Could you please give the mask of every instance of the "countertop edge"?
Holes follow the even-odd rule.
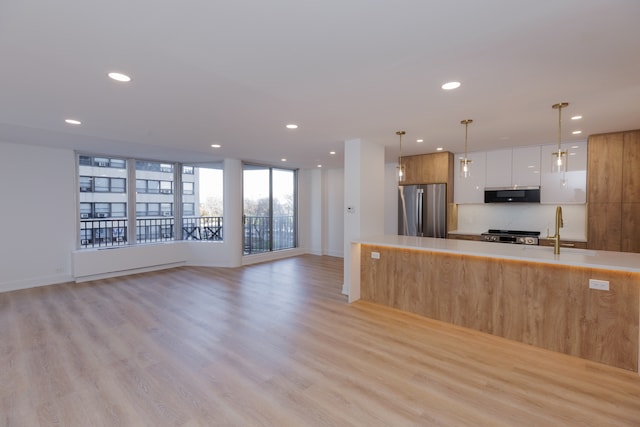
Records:
[[[384,246],[392,248],[417,250],[500,259],[531,262],[545,264],[572,266],[604,270],[640,273],[640,254],[617,252],[588,250],[569,248],[562,248],[559,255],[553,254],[553,248],[538,246],[528,247],[524,245],[509,245],[496,243],[422,237],[385,235],[362,238],[353,242],[368,245]]]

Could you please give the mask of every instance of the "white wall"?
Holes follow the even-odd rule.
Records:
[[[2,200],[2,206],[0,210],[0,234],[2,238],[0,260],[0,291],[59,283],[72,280],[71,253],[75,247],[76,231],[76,176],[75,157],[73,151],[0,142],[0,196]]]
[[[325,171],[324,175],[323,198],[323,208],[325,211],[324,219],[327,225],[324,227],[323,240],[324,254],[339,257],[344,257],[344,169],[333,169]]]
[[[384,215],[384,233],[394,235],[398,234],[398,192],[397,169],[397,163],[389,163],[385,165],[384,202],[385,206]]]
[[[72,281],[114,276],[133,272],[187,265],[232,267],[309,252],[343,257],[343,170],[300,170],[301,193],[299,200],[300,219],[299,226],[301,248],[288,251],[280,251],[262,256],[242,256],[242,162],[234,159],[225,159],[224,174],[224,192],[225,242],[177,242],[112,249],[77,250],[77,199],[76,158],[73,150],[0,142],[0,195],[2,202],[0,221],[2,240],[0,247],[0,291],[5,291]]]

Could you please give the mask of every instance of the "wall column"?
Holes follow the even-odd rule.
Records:
[[[357,139],[345,141],[344,178],[344,273],[343,294],[349,295],[351,301],[360,298],[349,294],[350,285],[352,251],[351,242],[362,237],[379,235],[384,234],[384,147],[379,145]]]

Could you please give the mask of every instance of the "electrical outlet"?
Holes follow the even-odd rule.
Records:
[[[371,258],[374,259],[380,259],[380,253],[378,252],[371,252]]]
[[[609,281],[599,280],[593,279],[589,279],[589,288],[592,289],[607,291],[609,290]]]

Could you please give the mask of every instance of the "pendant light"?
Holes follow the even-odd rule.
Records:
[[[557,151],[552,152],[553,159],[552,164],[552,173],[562,173],[566,172],[567,168],[567,159],[568,161],[567,151],[563,151],[561,147],[561,113],[563,108],[567,107],[570,104],[566,102],[562,102],[553,105],[552,108],[558,110],[558,140]]]
[[[468,151],[468,125],[474,121],[471,119],[466,119],[459,122],[465,125],[465,140],[464,157],[460,159],[460,178],[467,178],[471,176],[471,165],[472,161],[467,157]]]
[[[399,153],[397,171],[397,176],[398,182],[404,182],[405,178],[405,167],[403,163],[402,162],[402,136],[406,134],[406,132],[404,131],[396,131],[396,135],[400,136],[399,137]]]

